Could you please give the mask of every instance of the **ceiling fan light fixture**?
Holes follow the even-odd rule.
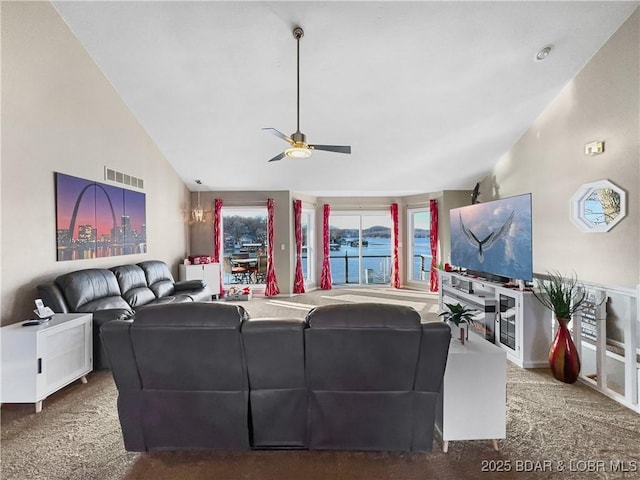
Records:
[[[285,155],[290,158],[307,158],[311,157],[312,153],[311,149],[307,147],[301,146],[294,146],[285,150]]]

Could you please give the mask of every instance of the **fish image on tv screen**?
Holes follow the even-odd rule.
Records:
[[[451,264],[467,269],[517,279],[531,281],[533,277],[532,264],[532,241],[531,194],[525,194],[484,203],[480,203],[450,210],[451,256]]]

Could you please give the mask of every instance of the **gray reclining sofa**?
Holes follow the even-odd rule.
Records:
[[[98,268],[74,271],[59,276],[53,281],[37,286],[38,294],[45,304],[57,313],[93,313],[93,369],[109,368],[99,337],[99,331],[102,324],[115,319],[131,318],[136,310],[145,306],[172,303],[194,302],[211,300],[212,294],[207,285],[201,281],[193,281],[175,282],[167,263],[157,260],[149,260],[137,264],[121,265],[108,269]]]
[[[440,393],[451,335],[449,327],[444,322],[421,324],[418,313],[410,307],[378,304],[357,304],[322,306],[310,311],[305,320],[251,320],[242,307],[229,304],[195,303],[190,305],[170,304],[138,311],[133,319],[111,321],[102,326],[101,333],[118,391],[118,410],[126,450],[133,451],[207,449],[256,449],[279,448],[403,451],[427,451],[432,449],[436,403]]]

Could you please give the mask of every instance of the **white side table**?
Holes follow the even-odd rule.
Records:
[[[93,352],[92,333],[93,323],[91,314],[57,314],[48,322],[35,326],[23,326],[24,321],[3,327],[0,333],[2,341],[1,374],[2,380],[1,403],[35,403],[36,414],[42,410],[42,402],[46,397],[78,379],[86,383],[86,376],[92,369]]]
[[[506,352],[499,347],[470,332],[469,339],[463,346],[458,339],[452,338],[449,351],[443,385],[443,391],[436,412],[436,427],[442,435],[444,452],[448,451],[449,441],[491,439],[494,447],[498,451],[497,440],[506,438]]]

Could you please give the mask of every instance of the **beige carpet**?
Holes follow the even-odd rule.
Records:
[[[546,370],[524,370],[509,364],[507,372],[507,438],[500,441],[500,452],[495,452],[488,441],[451,442],[448,455],[443,453],[441,439],[436,435],[433,452],[428,453],[268,451],[246,452],[172,452],[145,454],[129,453],[123,449],[116,407],[117,392],[108,371],[90,373],[88,384],[75,383],[46,399],[42,412],[34,415],[32,405],[6,404],[2,406],[1,465],[2,480],[61,479],[78,480],[145,479],[298,480],[455,479],[568,478],[574,480],[585,479],[640,478],[640,415],[628,409],[582,384],[566,385],[555,381]],[[327,296],[352,295],[370,296],[374,290],[352,291],[342,289],[273,300],[259,298],[243,303],[253,316],[302,318],[306,313],[306,306],[338,301]],[[420,314],[427,319],[433,319],[433,298],[406,292],[378,292],[381,299],[425,303]],[[482,415],[482,407],[469,398],[467,406]],[[596,472],[585,471],[591,466]],[[535,467],[542,471],[530,472]]]

